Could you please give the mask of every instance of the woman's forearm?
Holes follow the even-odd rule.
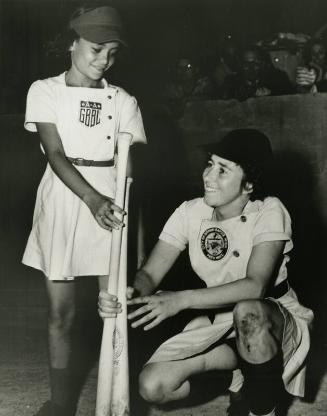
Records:
[[[137,272],[135,279],[133,287],[137,291],[139,296],[145,296],[153,294],[156,288],[156,284],[155,283],[151,277],[145,270],[141,269]]]
[[[242,300],[262,298],[265,288],[253,279],[247,277],[245,278],[219,286],[201,289],[180,291],[180,301],[183,309],[213,309],[231,306]]]

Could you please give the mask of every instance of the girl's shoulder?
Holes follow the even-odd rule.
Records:
[[[132,101],[136,100],[135,97],[128,92],[123,88],[122,87],[105,82],[105,88],[113,90],[116,94],[117,98],[123,101]]]
[[[65,86],[65,82],[64,73],[56,76],[43,79],[40,79],[33,82],[30,87],[30,90],[49,90],[54,89],[58,86]]]

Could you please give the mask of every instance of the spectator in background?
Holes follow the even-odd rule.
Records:
[[[201,99],[203,100],[211,98],[212,94],[212,86],[209,77],[201,77],[199,68],[190,58],[179,58],[174,65],[170,73],[170,78],[166,84],[162,96],[162,102],[164,109],[164,111],[174,118],[179,118],[183,115],[185,106],[187,102]]]
[[[223,88],[226,77],[231,75],[235,75],[238,71],[240,66],[239,59],[238,49],[236,44],[233,39],[231,34],[227,34],[220,43],[218,50],[218,56],[215,60],[211,73],[211,77],[214,90],[213,94],[213,98],[218,99],[223,97]]]
[[[286,73],[274,67],[268,54],[256,46],[250,46],[243,50],[241,57],[241,62],[240,69],[237,74],[228,76],[225,81],[223,91],[223,99],[229,99],[233,98],[242,101],[252,97],[289,94],[294,90],[290,82]]]
[[[306,45],[303,56],[304,65],[297,68],[297,74],[296,78],[297,92],[302,93],[327,92],[327,71],[326,52],[326,48],[322,40],[318,39],[312,39]]]

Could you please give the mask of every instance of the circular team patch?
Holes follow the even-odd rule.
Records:
[[[225,255],[228,249],[228,240],[226,234],[221,229],[216,227],[212,227],[204,231],[201,237],[201,247],[202,251],[207,258],[211,260],[216,261],[222,259]]]

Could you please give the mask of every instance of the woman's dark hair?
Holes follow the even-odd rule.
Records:
[[[240,165],[244,172],[244,176],[242,180],[242,186],[244,186],[247,182],[253,184],[253,190],[250,195],[250,200],[253,201],[258,199],[262,200],[268,195],[265,184],[265,171],[254,166],[249,164]]]

